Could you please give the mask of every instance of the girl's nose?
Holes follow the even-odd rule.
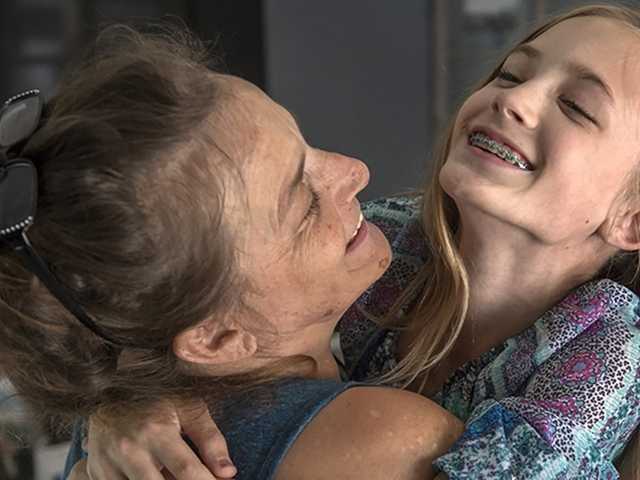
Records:
[[[538,126],[540,106],[538,100],[538,96],[531,88],[524,85],[520,85],[507,89],[503,89],[497,93],[493,102],[492,107],[494,111],[505,118],[516,122],[527,128],[532,129]]]

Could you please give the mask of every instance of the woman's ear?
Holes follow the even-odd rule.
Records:
[[[606,242],[617,249],[627,251],[633,251],[640,250],[640,205],[635,205],[631,209],[629,205],[625,205],[623,209],[613,218],[606,222],[602,227],[601,234]]]
[[[173,349],[176,356],[184,361],[203,365],[218,366],[251,358],[257,352],[257,338],[242,327],[225,325],[221,322],[207,321],[180,333],[173,341]]]

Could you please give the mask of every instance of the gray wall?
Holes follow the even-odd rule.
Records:
[[[431,61],[429,12],[431,3],[423,0],[333,0],[311,1],[289,0],[264,0],[266,87],[273,98],[287,108],[297,117],[307,141],[312,145],[358,157],[370,166],[372,177],[370,185],[361,198],[368,199],[418,186],[421,182],[431,141],[432,120],[429,114],[432,110],[430,104],[431,78],[427,75]]]
[[[357,156],[369,164],[372,174],[371,185],[360,198],[369,199],[420,186],[427,175],[431,150],[438,133],[470,88],[489,72],[506,48],[545,16],[591,2],[584,0],[263,0],[266,89],[274,98],[295,114],[309,143],[316,146]],[[619,2],[638,6],[639,0],[623,0]]]

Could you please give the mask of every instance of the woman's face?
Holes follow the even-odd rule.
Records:
[[[357,297],[385,271],[390,262],[390,247],[385,237],[377,227],[362,220],[360,205],[356,196],[368,183],[370,173],[363,162],[346,156],[313,148],[306,144],[293,117],[256,87],[237,78],[225,77],[230,94],[224,110],[228,119],[226,130],[233,133],[232,158],[239,158],[243,197],[235,199],[231,220],[238,227],[240,269],[250,284],[250,292],[246,297],[246,304],[280,334],[294,332],[303,327],[321,322],[335,322]]]
[[[640,43],[638,35],[616,21],[592,17],[565,20],[531,42],[514,50],[504,64],[501,73],[490,83],[469,97],[462,107],[455,123],[450,153],[440,175],[440,183],[462,210],[467,206],[524,231],[545,243],[576,243],[597,232],[614,212],[612,206],[638,160],[640,133],[638,114],[640,110]]]

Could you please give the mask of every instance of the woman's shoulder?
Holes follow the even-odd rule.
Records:
[[[433,402],[419,395],[402,390],[371,386],[356,386],[340,394],[322,409],[309,424],[291,447],[278,470],[277,479],[294,478],[304,479],[329,478],[356,479],[366,478],[371,479],[427,479],[433,476],[431,464],[435,458],[446,452],[463,431],[463,423]]]
[[[417,394],[396,389],[328,380],[296,378],[284,380],[255,388],[251,391],[229,398],[215,416],[216,421],[225,435],[231,456],[239,471],[236,479],[329,478],[400,478],[428,478],[431,462],[451,445],[462,431],[462,423],[436,404]],[[409,476],[410,471],[417,472],[422,476]],[[407,475],[399,475],[403,468]]]
[[[249,390],[234,393],[226,398],[222,405],[217,406],[214,416],[216,422],[224,433],[230,453],[239,471],[237,480],[260,478],[265,480],[273,478],[277,467],[288,450],[303,430],[319,412],[338,396],[357,384],[331,380],[288,378],[266,384],[254,386]]]

